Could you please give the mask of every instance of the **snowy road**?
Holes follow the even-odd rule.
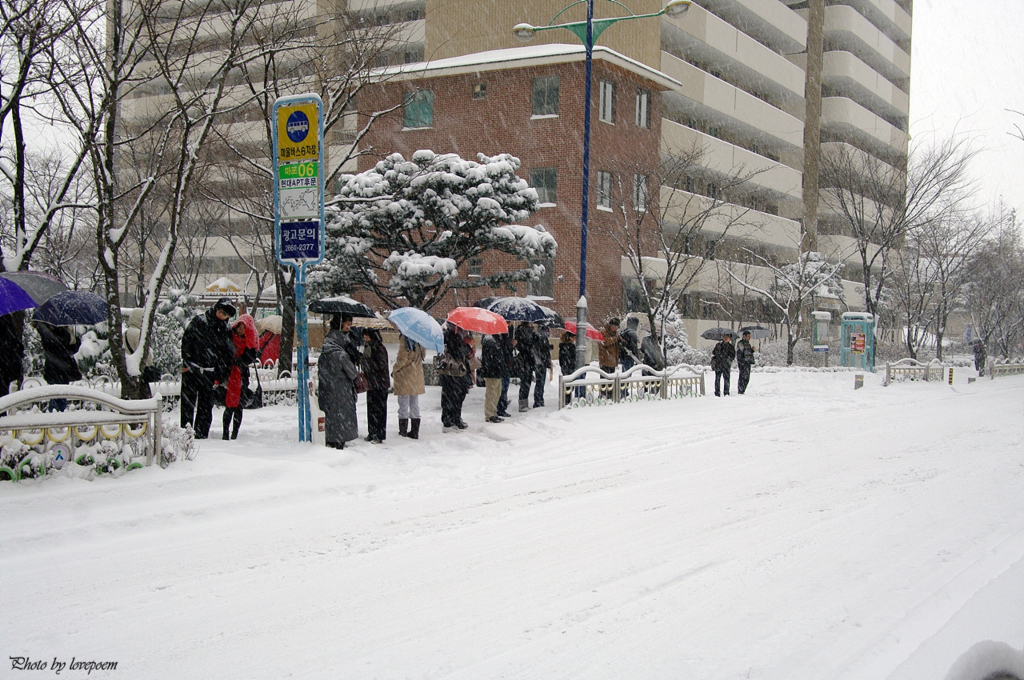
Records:
[[[119,661],[114,677],[137,678],[773,678],[941,678],[955,659],[975,642],[991,638],[1024,648],[1024,584],[1017,578],[1024,561],[1024,376],[955,384],[900,384],[882,389],[878,375],[854,393],[852,374],[755,373],[749,395],[528,414],[501,425],[482,425],[482,390],[473,390],[466,408],[469,432],[441,435],[434,392],[420,442],[391,437],[382,447],[361,442],[345,452],[296,445],[293,407],[247,412],[239,442],[205,441],[196,461],[92,482],[70,479],[0,486],[0,642],[0,655]]]

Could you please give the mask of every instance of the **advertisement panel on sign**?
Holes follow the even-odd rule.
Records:
[[[282,260],[317,260],[320,256],[320,224],[318,219],[298,222],[281,222],[280,227],[280,252]]]
[[[854,354],[861,354],[865,353],[866,337],[864,333],[851,333],[851,352]]]

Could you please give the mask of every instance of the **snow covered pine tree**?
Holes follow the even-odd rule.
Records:
[[[512,155],[478,156],[479,162],[465,160],[456,155],[420,150],[409,161],[394,153],[365,172],[343,177],[341,191],[331,203],[326,220],[325,260],[310,270],[308,280],[314,296],[346,293],[358,289],[372,290],[383,301],[395,308],[408,305],[429,311],[453,287],[459,287],[458,267],[490,250],[506,253],[524,261],[553,258],[558,244],[542,225],[525,226],[514,223],[528,218],[538,207],[537,192],[516,174],[521,161]],[[497,287],[512,282],[537,280],[544,271],[541,264],[474,277],[472,285]]]

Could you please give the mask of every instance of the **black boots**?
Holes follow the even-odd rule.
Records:
[[[408,437],[414,439],[418,439],[421,419],[417,418],[413,418],[411,421],[411,427],[408,434]],[[400,427],[402,422],[400,421]]]
[[[399,435],[405,437],[409,437],[408,426],[408,419],[399,419]]]

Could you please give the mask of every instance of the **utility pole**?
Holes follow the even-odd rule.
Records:
[[[817,244],[821,134],[823,44],[825,0],[808,0],[806,77],[805,82],[804,157],[802,177],[802,187],[804,210],[801,244],[801,252],[815,251],[819,248]]]

